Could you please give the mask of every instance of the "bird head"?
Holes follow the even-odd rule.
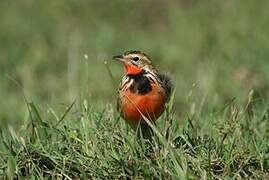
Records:
[[[123,54],[124,55],[113,56],[113,59],[119,61],[123,63],[125,70],[126,74],[129,75],[136,75],[141,73],[145,71],[153,71],[154,69],[152,65],[151,66],[151,61],[149,57],[144,53],[140,51],[128,51]]]

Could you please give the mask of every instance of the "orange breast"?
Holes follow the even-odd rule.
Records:
[[[149,120],[154,121],[162,114],[165,108],[165,96],[164,89],[161,87],[154,84],[152,84],[152,90],[148,93],[143,95],[135,93],[133,93],[128,90],[120,92],[121,106],[121,114],[124,119],[129,123],[130,123],[132,127],[136,127],[139,122],[143,123],[147,123],[142,119],[142,114],[148,118]]]

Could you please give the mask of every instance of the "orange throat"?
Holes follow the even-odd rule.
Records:
[[[135,75],[140,74],[143,70],[144,69],[140,68],[139,67],[132,64],[126,63],[124,63],[125,70],[127,74]]]

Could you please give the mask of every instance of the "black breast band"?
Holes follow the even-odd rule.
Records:
[[[137,75],[127,75],[129,78],[133,80],[133,83],[130,85],[129,90],[134,93],[142,94],[143,95],[151,91],[152,89],[151,83],[149,79],[147,78],[149,77],[144,76],[144,73],[141,73]]]

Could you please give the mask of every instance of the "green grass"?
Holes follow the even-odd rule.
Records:
[[[129,178],[206,179],[238,179],[242,178],[269,179],[269,119],[268,115],[269,97],[269,23],[269,0],[236,0],[217,1],[211,0],[182,0],[160,1],[146,0],[140,3],[133,0],[93,1],[75,0],[57,1],[53,0],[41,1],[16,1],[12,2],[3,0],[0,4],[0,100],[0,176],[7,179],[17,178],[24,179],[68,177],[72,179],[80,177],[101,179],[110,178]],[[176,89],[172,108],[157,121],[157,128],[152,143],[136,137],[115,110],[115,93],[122,74],[122,68],[119,64],[110,62],[111,57],[132,49],[145,51],[152,59],[157,68],[165,72],[170,72],[175,80]]]
[[[158,120],[153,139],[149,141],[137,137],[124,122],[115,111],[111,104],[99,112],[94,106],[85,101],[81,104],[76,103],[69,106],[62,114],[58,114],[51,109],[44,115],[34,103],[27,102],[29,112],[28,119],[18,133],[11,127],[1,130],[1,145],[0,143],[1,165],[0,174],[7,179],[20,178],[64,178],[70,179],[79,178],[91,178],[112,179],[125,178],[189,179],[204,178],[208,179],[239,178],[265,179],[269,177],[269,124],[268,120],[269,112],[269,101],[254,99],[250,96],[247,105],[237,105],[236,100],[231,101],[218,111],[210,111],[186,115],[182,118],[177,117],[173,112],[173,108]]]

